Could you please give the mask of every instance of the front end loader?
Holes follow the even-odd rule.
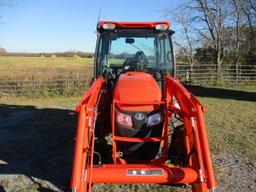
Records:
[[[96,47],[94,69],[94,80],[89,90],[85,93],[76,109],[79,115],[73,164],[71,187],[71,192],[91,192],[93,184],[100,183],[151,183],[173,185],[179,185],[186,184],[191,185],[191,192],[214,192],[216,187],[206,129],[203,116],[205,109],[193,94],[187,91],[175,77],[175,62],[171,38],[174,32],[170,28],[170,22],[124,22],[100,21],[97,26],[97,32],[98,38]]]

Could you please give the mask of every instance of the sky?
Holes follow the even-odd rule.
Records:
[[[73,51],[94,52],[96,37],[95,31],[100,9],[101,9],[100,20],[131,21],[150,21],[167,20],[164,15],[163,10],[168,8],[172,8],[179,4],[179,0],[93,0],[0,0],[0,47],[4,48],[9,52],[54,52]],[[9,4],[12,6],[5,6]]]

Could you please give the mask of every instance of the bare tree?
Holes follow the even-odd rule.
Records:
[[[199,14],[197,18],[198,22],[199,22],[205,26],[204,28],[199,28],[199,30],[198,30],[202,37],[206,41],[208,41],[209,46],[213,46],[214,52],[214,59],[217,66],[217,70],[218,76],[219,78],[221,75],[221,65],[223,61],[224,56],[223,39],[223,32],[226,16],[227,18],[228,12],[226,8],[226,1],[224,0],[195,0],[197,5],[193,8],[197,10],[198,10]]]
[[[247,0],[247,1],[250,5],[250,6],[254,11],[254,15],[256,11],[256,1],[254,0]]]
[[[238,64],[241,54],[241,50],[240,52],[241,46],[242,30],[243,24],[243,12],[244,4],[245,4],[243,0],[232,0],[230,1],[231,5],[231,9],[233,9],[232,14],[235,25],[235,37],[234,58],[234,62],[236,74],[236,79],[238,82],[238,78],[239,72],[238,70],[239,66],[239,62]],[[232,41],[231,39],[230,41]]]
[[[245,14],[247,22],[247,24],[249,28],[249,32],[247,35],[247,42],[246,46],[248,49],[246,57],[246,61],[250,63],[247,64],[256,64],[256,8],[256,0],[244,0],[245,5],[244,5],[243,9],[243,13]]]
[[[244,1],[245,5],[243,6],[243,10],[242,8],[244,15],[245,13],[248,23],[248,24],[250,28],[250,29],[252,35],[254,29],[253,28],[255,24],[254,23],[254,22],[256,15],[255,3],[251,3],[253,2],[250,0],[246,0]]]
[[[190,75],[191,75],[195,61],[200,62],[205,62],[207,63],[212,62],[216,64],[217,68],[218,80],[221,76],[221,71],[222,65],[233,65],[235,69],[236,79],[238,79],[240,65],[245,64],[250,65],[252,68],[256,63],[256,0],[186,0],[183,4],[176,8],[167,12],[168,16],[175,20],[179,27],[178,34],[175,39],[175,43],[179,49],[180,57],[186,59],[190,66]]]
[[[175,38],[174,42],[177,46],[179,50],[179,53],[182,53],[186,59],[188,63],[190,68],[189,72],[189,76],[190,80],[192,77],[194,62],[194,54],[196,45],[195,30],[193,26],[194,21],[194,17],[192,17],[191,12],[191,10],[187,4],[181,4],[180,6],[174,9],[165,11],[167,17],[171,17],[179,27],[178,31],[180,35],[176,38]]]

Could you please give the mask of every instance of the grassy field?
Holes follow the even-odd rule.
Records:
[[[234,100],[219,99],[213,98],[202,98],[201,100],[205,105],[207,109],[206,117],[207,127],[208,127],[211,146],[214,154],[232,153],[236,153],[246,155],[256,167],[256,152],[255,148],[256,134],[256,121],[255,117],[256,113],[256,103],[251,101],[242,100],[238,101],[234,99]],[[254,95],[256,97],[256,91]]]
[[[16,71],[21,70],[28,70],[49,69],[73,69],[82,68],[90,66],[92,66],[93,60],[94,59],[84,58],[70,58],[58,57],[54,58],[48,57],[40,58],[42,57],[26,57],[6,56],[0,56],[0,71],[3,70],[12,70]]]
[[[93,59],[85,58],[70,58],[58,57],[54,58],[48,57],[40,58],[42,57],[22,57],[4,56],[0,56],[0,96],[5,94],[18,95],[61,95],[66,93],[71,94],[81,93],[88,84],[85,82],[90,82],[92,75],[92,67]]]
[[[69,185],[72,162],[72,152],[73,148],[77,117],[73,110],[81,97],[25,98],[27,97],[1,97],[0,100],[0,172],[0,192],[2,187],[6,192],[24,192],[63,191]],[[206,117],[205,117],[218,187],[218,191],[251,191],[255,189],[256,167],[256,146],[255,142],[256,138],[256,87],[231,89],[211,87],[188,87],[192,92],[199,96],[200,100],[207,109]],[[134,191],[138,192],[159,191],[185,191],[187,190],[158,185],[93,185],[94,191],[115,192]]]

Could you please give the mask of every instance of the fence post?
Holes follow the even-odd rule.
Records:
[[[238,69],[239,73],[239,79],[238,83],[242,81],[242,71],[241,64]]]
[[[69,75],[68,73],[66,80],[66,91],[68,94],[69,88]]]
[[[79,76],[79,72],[77,72],[76,76],[77,78],[76,89],[79,90],[80,84]]]
[[[238,82],[239,68],[238,63],[236,63],[236,83],[238,83]]]
[[[32,88],[33,94],[35,94],[36,88],[36,78],[35,71],[32,76],[32,84],[33,82]]]
[[[185,83],[185,84],[189,84],[190,77],[189,76],[189,72],[187,68],[186,70]]]
[[[200,75],[199,76],[200,72],[200,64],[198,63],[197,71],[196,84],[199,84],[200,80],[200,77],[199,79]]]

